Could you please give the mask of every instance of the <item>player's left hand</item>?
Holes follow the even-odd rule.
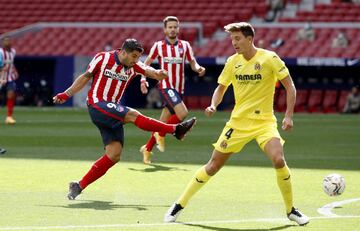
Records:
[[[197,72],[198,72],[199,76],[201,77],[205,75],[206,69],[204,67],[200,66],[200,67]]]
[[[66,102],[70,97],[64,92],[60,93],[57,94],[57,95],[53,97],[53,102],[57,104],[62,104]]]
[[[282,129],[285,131],[290,131],[293,127],[293,122],[292,118],[288,117],[285,117],[282,122]]]
[[[215,106],[212,105],[208,107],[204,110],[206,111],[204,112],[207,117],[209,117],[213,116],[213,115],[217,110]]]

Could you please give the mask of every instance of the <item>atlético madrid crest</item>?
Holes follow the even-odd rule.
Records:
[[[260,63],[256,62],[254,66],[254,68],[257,72],[258,71],[262,68],[261,67]]]

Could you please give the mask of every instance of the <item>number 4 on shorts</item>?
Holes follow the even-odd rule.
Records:
[[[233,131],[233,130],[231,127],[225,134],[225,137],[226,135],[227,139],[230,139],[231,135]]]

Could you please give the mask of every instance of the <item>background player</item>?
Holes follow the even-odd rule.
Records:
[[[178,39],[179,29],[179,21],[177,17],[173,16],[168,16],[163,20],[165,39],[154,43],[146,60],[145,59],[145,64],[150,65],[156,57],[161,68],[168,71],[169,78],[159,81],[158,86],[163,102],[164,107],[159,120],[171,124],[175,124],[181,122],[187,117],[188,113],[187,107],[182,100],[182,96],[184,92],[185,82],[184,72],[185,60],[189,61],[192,70],[202,76],[205,74],[205,68],[198,64],[194,56],[192,48],[188,41]],[[143,160],[145,164],[151,163],[150,157],[154,144],[157,143],[157,147],[161,152],[165,152],[165,141],[164,139],[165,133],[153,133],[146,145],[142,146],[140,150],[143,154]],[[148,84],[144,76],[141,80],[141,90],[145,95],[148,91]]]
[[[123,124],[131,122],[141,129],[154,132],[172,133],[178,139],[183,139],[187,131],[189,131],[195,123],[196,119],[194,118],[175,125],[171,124],[166,124],[143,115],[139,112],[131,108],[124,106],[119,103],[126,88],[133,78],[139,74],[146,75],[157,80],[165,79],[168,73],[164,70],[156,70],[138,61],[143,51],[141,44],[136,39],[127,39],[123,44],[122,48],[113,51],[98,53],[93,59],[89,65],[86,72],[79,76],[69,88],[64,92],[57,94],[53,99],[55,103],[63,103],[83,88],[91,78],[93,81],[87,97],[88,110],[93,123],[97,126],[100,131],[105,147],[105,153],[101,158],[96,161],[86,175],[78,182],[71,182],[69,186],[69,191],[68,198],[71,200],[75,199],[86,187],[106,173],[120,158],[124,142]]]
[[[0,86],[3,86],[6,90],[6,94],[7,102],[6,100],[7,110],[7,116],[5,122],[7,124],[15,124],[16,122],[13,117],[13,113],[16,97],[16,86],[15,81],[19,76],[17,71],[14,65],[14,60],[16,52],[12,45],[10,37],[4,37],[2,40],[2,48],[0,48],[0,57],[1,55],[4,63],[3,69]]]
[[[182,209],[186,206],[190,198],[214,175],[220,170],[233,153],[240,152],[247,143],[254,139],[272,162],[276,172],[278,185],[283,197],[286,209],[286,213],[289,219],[296,222],[300,225],[306,225],[310,219],[293,207],[293,198],[290,173],[285,161],[283,149],[283,141],[277,129],[276,119],[273,112],[273,99],[276,81],[280,80],[286,90],[287,106],[281,129],[288,131],[293,127],[293,114],[296,96],[296,90],[287,68],[282,60],[274,52],[254,47],[254,37],[255,33],[253,27],[247,23],[233,23],[225,26],[225,30],[229,33],[236,53],[228,59],[222,72],[218,79],[218,85],[213,94],[210,106],[205,109],[205,114],[210,117],[216,112],[216,108],[220,104],[229,85],[232,84],[234,91],[235,105],[230,118],[214,146],[212,156],[208,163],[197,171],[184,192],[168,211],[165,215],[164,222],[174,222]]]

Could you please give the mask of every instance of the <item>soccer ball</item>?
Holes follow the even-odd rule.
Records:
[[[323,180],[323,188],[324,192],[330,196],[338,196],[342,194],[344,192],[345,188],[345,179],[339,174],[334,173],[326,176]]]

